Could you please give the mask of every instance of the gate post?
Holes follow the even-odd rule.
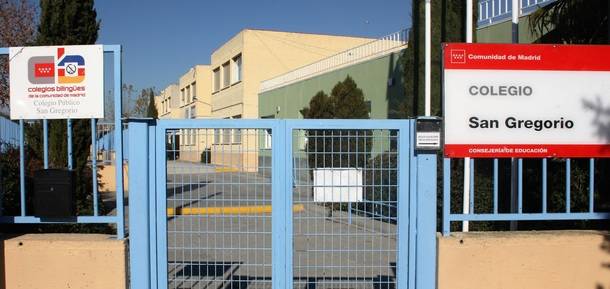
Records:
[[[291,260],[292,251],[291,242],[292,236],[287,229],[287,223],[292,221],[290,200],[292,192],[292,166],[288,167],[292,157],[292,152],[291,141],[292,135],[287,133],[286,121],[277,121],[277,125],[272,128],[272,226],[272,289],[292,287],[291,269],[292,258]]]
[[[152,120],[144,119],[140,120],[129,120],[128,128],[129,146],[129,166],[128,170],[129,182],[129,246],[130,278],[130,288],[153,288],[151,281],[151,260],[150,224],[149,222],[151,213],[149,204],[152,191],[150,186],[149,169],[154,162],[154,150],[149,152],[149,144],[155,140],[149,136],[149,125]]]
[[[417,225],[417,230],[416,271],[416,289],[432,289],[436,288],[437,251],[436,238],[437,210],[436,206],[437,202],[437,156],[435,151],[431,152],[428,151],[417,154],[417,181],[417,215],[416,219]]]

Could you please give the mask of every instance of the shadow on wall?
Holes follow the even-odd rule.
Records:
[[[606,141],[610,142],[610,102],[607,107],[601,97],[602,96],[597,95],[594,100],[590,100],[584,99],[582,101],[584,108],[593,112],[594,116],[592,125],[596,126],[598,128],[596,130],[599,137],[600,137]]]
[[[387,119],[400,119],[407,118],[408,114],[404,78],[403,67],[404,57],[406,57],[406,49],[395,53],[391,53],[389,57],[387,93],[386,96],[388,106],[387,111]],[[396,54],[399,58],[395,61]]]
[[[603,250],[610,255],[610,234],[606,234],[604,238],[604,240],[601,246],[600,246],[602,250]],[[604,268],[610,270],[610,260],[606,261],[601,264],[602,268]],[[608,285],[609,287],[604,287],[604,285],[598,283],[596,286],[596,289],[610,289],[610,285],[609,283]]]
[[[592,100],[583,99],[582,101],[584,108],[591,111],[594,115],[592,125],[596,126],[596,131],[597,135],[607,142],[610,142],[610,102],[607,107],[601,96],[598,95]],[[610,255],[610,234],[606,234],[600,248]],[[602,172],[608,172],[608,168],[610,160],[606,159],[602,159],[600,162],[600,169]],[[610,260],[601,263],[601,267],[610,270]],[[607,288],[602,284],[597,283],[596,289],[610,289],[610,283]],[[605,184],[606,189],[609,182],[606,179]],[[603,176],[608,174],[600,174]],[[600,194],[604,196],[608,194]]]
[[[4,242],[5,238],[4,236],[0,236],[0,289],[2,289],[6,288],[5,272],[4,263],[5,265],[4,246]]]
[[[610,102],[606,102],[602,96],[597,95],[592,99],[582,99],[582,103],[585,109],[591,111],[593,114],[593,119],[591,125],[596,126],[596,133],[601,139],[607,143],[610,143]],[[610,175],[610,158],[603,158],[596,161],[597,173],[599,177],[599,185],[596,184],[596,187],[599,192],[601,208],[596,208],[597,211],[610,211],[610,178],[605,177]],[[602,152],[607,153],[608,147]]]

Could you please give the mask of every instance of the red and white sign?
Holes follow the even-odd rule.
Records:
[[[103,45],[83,45],[81,46],[50,46],[28,47],[13,47],[9,48],[10,106],[10,113],[11,119],[53,119],[104,118],[103,77]]]
[[[444,154],[448,157],[471,157],[475,158],[506,157],[538,158],[543,157],[610,157],[610,46],[594,45],[535,45],[513,44],[476,44],[452,43],[443,45],[444,83]]]

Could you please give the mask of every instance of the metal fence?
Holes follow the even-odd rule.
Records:
[[[115,161],[116,157],[116,148],[114,134],[114,123],[105,122],[99,123],[98,121],[96,132],[96,155],[98,165],[106,165],[111,164]],[[123,142],[122,146],[123,150],[123,159],[125,163],[128,159],[128,137],[127,125],[125,122],[122,126],[123,128],[123,132],[122,136]]]
[[[4,145],[14,146],[15,148],[19,142],[19,124],[3,117],[0,117],[0,150],[1,152]]]
[[[96,119],[91,119],[91,139],[90,154],[92,177],[91,199],[92,215],[81,215],[63,218],[46,218],[35,216],[29,211],[28,200],[31,194],[31,180],[30,171],[26,171],[27,159],[32,157],[26,154],[26,148],[29,144],[25,134],[26,126],[39,120],[29,121],[27,125],[24,120],[18,120],[17,145],[19,149],[19,193],[18,197],[19,203],[19,214],[15,216],[4,215],[0,211],[0,223],[33,224],[62,223],[70,223],[87,224],[100,223],[115,224],[117,233],[117,238],[121,239],[125,237],[123,206],[123,170],[117,169],[115,176],[115,195],[116,213],[112,215],[101,215],[98,190],[96,149],[97,145]],[[117,45],[103,45],[104,53],[113,54],[113,73],[114,113],[114,126],[121,126],[121,66],[121,47]],[[42,128],[43,165],[44,169],[49,169],[48,120],[40,120]],[[72,120],[67,119],[67,155],[66,166],[69,170],[73,169],[72,148]],[[122,143],[122,133],[113,133],[114,143]],[[116,160],[123,160],[122,149],[115,149]],[[0,55],[5,55],[9,53],[9,48],[0,48]],[[122,161],[116,161],[116,167],[122,167]],[[13,130],[10,138],[15,138]]]
[[[436,154],[415,155],[411,145],[412,120],[160,120],[156,122],[130,121],[130,179],[140,182],[130,182],[130,263],[132,288],[435,288],[435,260]]]
[[[520,5],[521,7],[520,16],[524,16],[529,14],[541,7],[556,1],[557,0],[479,0],[478,5],[478,11],[479,13],[476,27],[481,28],[511,19],[512,7],[512,1],[521,1]]]
[[[601,220],[610,219],[610,207],[608,203],[603,201],[595,182],[596,178],[607,178],[596,170],[596,159],[476,159],[470,159],[470,168],[469,213],[464,213],[452,208],[452,196],[459,196],[462,191],[455,183],[460,181],[452,180],[452,175],[461,170],[460,163],[452,167],[453,162],[461,162],[463,159],[453,159],[445,158],[443,165],[443,234],[449,234],[451,230],[451,222],[457,221],[492,222],[506,221],[510,222],[523,221],[593,220]],[[574,172],[574,162],[579,162],[579,172],[577,180]],[[475,179],[485,179],[480,183],[483,188],[475,186]],[[550,173],[557,176],[553,181],[549,180]],[[479,164],[480,171],[475,171],[475,163]],[[514,173],[511,174],[511,160],[513,163]],[[529,191],[524,190],[529,187]]]
[[[256,141],[264,132],[259,129],[223,129],[222,135],[230,134],[231,142],[219,144],[213,144],[214,135],[219,132],[212,129],[167,130],[165,153],[167,157],[167,220],[168,288],[246,288],[271,288],[271,177],[262,177],[257,174],[257,170],[271,167],[271,163],[259,163]],[[180,144],[174,141],[181,133],[194,140]]]
[[[398,230],[397,208],[398,172],[398,130],[363,130],[297,130],[293,132],[293,143],[305,143],[305,148],[293,148],[295,175],[308,175],[310,180],[295,185],[292,202],[304,211],[293,215],[294,230],[293,239],[294,288],[396,288],[396,274]]]

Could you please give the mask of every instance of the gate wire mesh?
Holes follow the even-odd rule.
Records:
[[[168,288],[271,288],[271,173],[270,132],[262,129],[182,129],[168,131],[166,135],[167,195]]]
[[[397,146],[398,132],[394,130],[295,130],[293,134],[294,180],[295,185],[293,199],[295,206],[304,206],[304,211],[293,213],[293,263],[294,273],[293,288],[395,288],[397,244]]]

